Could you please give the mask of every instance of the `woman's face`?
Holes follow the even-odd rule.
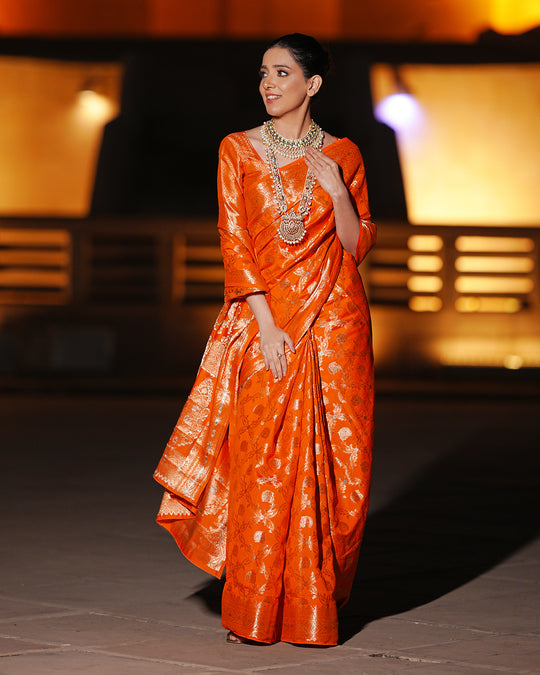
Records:
[[[319,89],[322,79],[317,75],[306,79],[300,66],[288,50],[277,46],[271,48],[265,52],[260,69],[260,84],[259,89],[268,114],[273,117],[280,117],[289,112],[299,109]]]

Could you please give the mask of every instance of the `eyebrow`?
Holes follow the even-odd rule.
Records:
[[[271,67],[276,68],[283,68],[290,69],[291,67],[287,65],[283,65],[275,64]],[[268,68],[265,64],[261,65],[260,69],[268,69]]]

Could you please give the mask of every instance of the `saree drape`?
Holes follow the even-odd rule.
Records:
[[[343,250],[336,233],[331,198],[316,184],[305,238],[299,245],[286,245],[277,235],[279,219],[267,165],[256,152],[244,132],[227,136],[221,144],[218,174],[219,227],[225,270],[225,303],[214,325],[192,390],[154,475],[165,489],[157,521],[172,534],[187,559],[218,578],[227,567],[222,603],[222,624],[239,635],[264,642],[283,641],[311,644],[337,644],[338,634],[337,610],[349,597],[368,507],[373,427],[373,366],[369,309],[357,266],[375,242],[375,230],[370,220],[363,162],[358,148],[346,138],[332,142],[322,150],[338,162],[362,223],[355,257]],[[244,297],[253,292],[265,293],[277,324],[292,336],[297,353],[287,352],[287,377],[277,382],[263,364],[256,322]],[[280,169],[288,208],[298,210],[307,168],[302,157]]]

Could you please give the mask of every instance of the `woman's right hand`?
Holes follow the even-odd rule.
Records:
[[[286,344],[293,353],[295,352],[294,342],[287,332],[279,328],[276,324],[265,294],[260,292],[247,295],[246,300],[254,315],[259,328],[260,346],[266,370],[270,369],[276,380],[280,380],[285,376],[287,369],[287,360],[285,350]]]
[[[281,329],[276,324],[270,324],[260,329],[260,346],[264,361],[266,370],[271,370],[275,380],[279,381],[285,376],[287,369],[286,345],[294,354],[295,350],[294,342],[287,332]]]

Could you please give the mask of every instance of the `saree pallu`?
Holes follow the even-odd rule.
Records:
[[[337,610],[349,597],[368,507],[373,427],[373,367],[369,310],[357,265],[374,243],[375,231],[370,221],[363,163],[357,147],[347,139],[338,139],[322,150],[338,162],[361,220],[356,257],[343,250],[336,233],[331,200],[317,183],[304,241],[290,247],[276,236],[279,222],[267,165],[258,155],[244,132],[226,136],[221,146],[218,176],[219,228],[225,268],[225,303],[212,330],[194,386],[154,475],[166,489],[157,519],[174,537],[183,553],[197,566],[219,577],[227,566],[222,603],[222,625],[241,636],[264,642],[285,641],[296,643],[332,645],[338,640]],[[287,351],[287,374],[280,382],[265,369],[258,338],[258,326],[244,298],[253,292],[265,293],[277,324],[292,336],[296,352]],[[298,210],[307,168],[302,157],[280,169],[289,210]]]

